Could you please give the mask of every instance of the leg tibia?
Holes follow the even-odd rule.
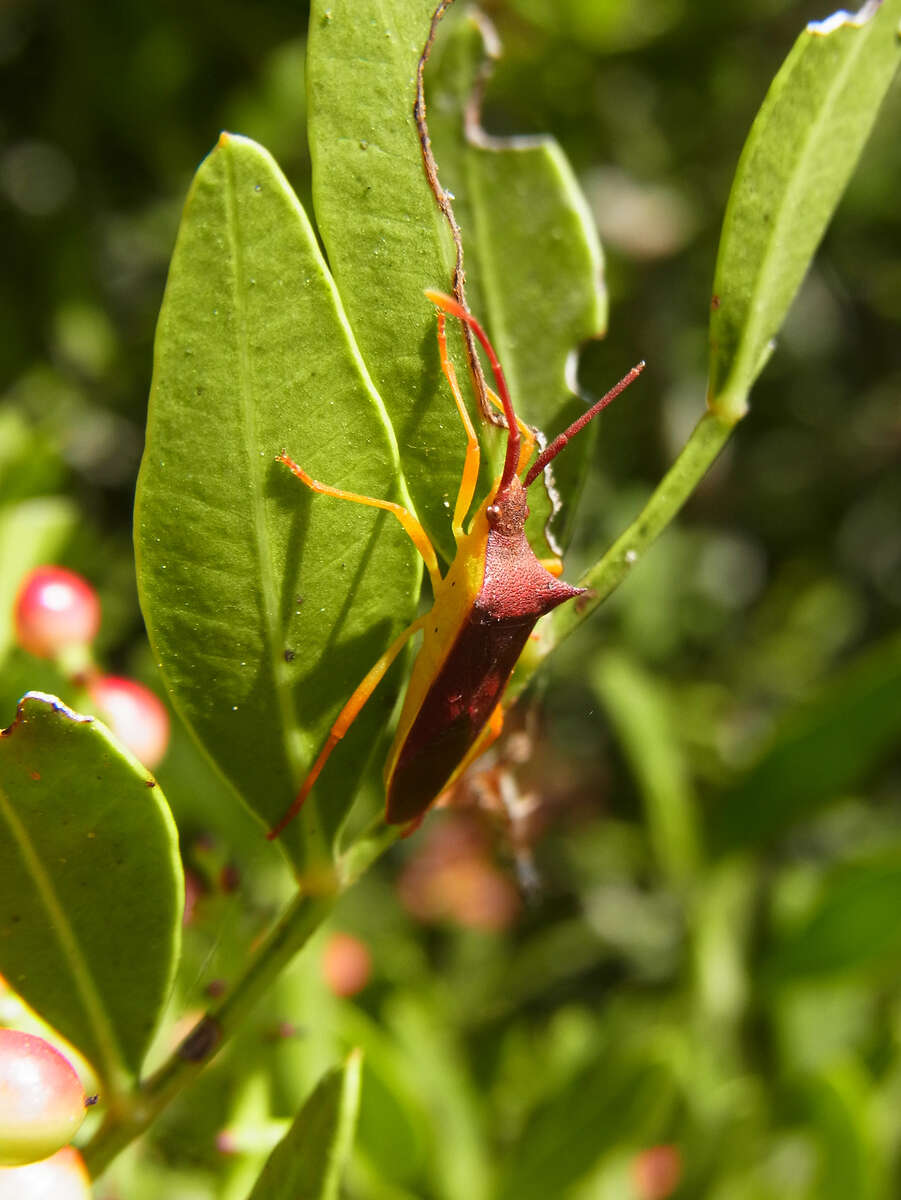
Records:
[[[391,513],[398,519],[422,557],[434,589],[442,581],[435,552],[422,525],[407,509],[395,503],[358,494],[325,485],[312,478],[283,451],[276,459],[282,463],[313,492],[363,505],[382,509]]]
[[[452,392],[467,439],[465,459],[452,520],[452,527],[455,538],[459,541],[463,534],[463,521],[471,505],[477,481],[480,462],[480,450],[476,434],[460,390],[454,366],[448,355],[445,327],[446,321],[445,314],[438,309],[437,316],[437,333],[441,365]]]
[[[295,799],[277,824],[267,835],[269,840],[276,838],[299,812],[313,787],[326,762],[400,652],[412,636],[422,627],[424,619],[419,617],[405,629],[379,658],[345,704],[331,729],[326,742],[311,769],[303,781]]]

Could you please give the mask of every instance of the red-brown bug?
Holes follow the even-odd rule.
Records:
[[[391,511],[400,521],[423,557],[433,587],[433,608],[410,624],[380,657],[342,709],[292,805],[268,836],[274,839],[301,808],[329,756],[407,641],[420,630],[424,639],[413,666],[398,726],[384,771],[387,822],[401,824],[419,821],[433,800],[498,736],[503,722],[501,696],[538,618],[584,591],[557,578],[562,564],[540,562],[525,536],[527,489],[568,441],[629,385],[645,366],[641,362],[541,452],[529,468],[535,442],[533,432],[518,421],[500,363],[478,321],[453,298],[429,290],[425,294],[437,306],[440,358],[467,436],[467,450],[452,523],[457,552],[445,576],[441,575],[434,549],[417,518],[397,504],[336,489],[313,480],[284,453],[278,458],[312,491]],[[494,375],[507,428],[507,444],[502,472],[464,531],[464,522],[473,500],[480,462],[479,446],[446,347],[445,312],[468,324],[483,346]]]

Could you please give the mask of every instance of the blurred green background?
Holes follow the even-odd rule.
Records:
[[[450,811],[434,816],[347,899],[334,922],[370,945],[374,978],[353,1002],[335,997],[321,976],[322,936],[224,1060],[96,1190],[102,1196],[243,1197],[259,1164],[269,1117],[285,1116],[345,1045],[364,1044],[367,1058],[359,1148],[346,1190],[353,1197],[513,1197],[887,1200],[901,1193],[901,642],[897,634],[901,592],[901,206],[901,89],[896,86],[734,440],[681,517],[615,597],[561,649],[511,725],[519,730]],[[157,314],[182,203],[193,171],[223,127],[258,139],[276,156],[304,202],[310,193],[304,126],[305,5],[280,2],[100,5],[8,0],[0,9],[5,101],[0,116],[0,193],[6,265],[0,287],[0,725],[29,686],[66,693],[55,673],[10,646],[8,611],[20,575],[37,561],[63,561],[96,582],[105,608],[100,650],[108,665],[157,686],[136,603],[130,525]],[[828,9],[786,0],[512,0],[486,5],[505,45],[484,112],[491,132],[552,132],[580,175],[606,246],[611,332],[583,352],[581,383],[597,394],[641,356],[649,362],[644,385],[606,415],[566,573],[573,580],[635,515],[703,409],[707,311],[719,228],[736,159],[768,84],[803,25]],[[198,896],[173,1021],[237,966],[286,884],[250,823],[178,729],[160,777],[177,816]],[[223,1155],[214,1135],[228,1125],[242,1153]]]

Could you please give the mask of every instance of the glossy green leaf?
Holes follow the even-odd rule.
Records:
[[[765,966],[767,977],[781,981],[803,979],[878,966],[894,961],[901,947],[901,928],[897,920],[901,899],[901,862],[896,856],[883,861],[857,864],[839,870],[825,883],[821,898],[805,922],[775,946]]]
[[[342,1172],[351,1148],[359,1103],[361,1055],[355,1051],[342,1067],[329,1072],[320,1082],[298,1113],[289,1130],[270,1156],[247,1200],[333,1200],[337,1197]]]
[[[622,744],[643,797],[649,836],[659,865],[674,883],[690,877],[697,865],[698,847],[694,800],[683,754],[677,738],[672,712],[666,693],[626,656],[615,652],[600,656],[592,675],[594,684]]]
[[[774,837],[866,781],[867,775],[897,745],[901,730],[901,638],[895,637],[879,645],[833,678],[808,704],[788,714],[777,728],[770,742],[736,783],[717,798],[710,829],[712,845],[718,850],[735,849]]]
[[[146,770],[117,744],[101,722],[74,713],[53,697],[31,692],[21,702],[16,720],[0,737],[0,971],[21,996],[95,1065],[107,1090],[115,1090],[138,1071],[171,986],[180,946],[183,885],[176,830],[161,790]]]
[[[364,0],[350,7],[316,0],[311,18],[309,69],[311,147],[317,224],[359,344],[395,425],[406,478],[422,521],[447,557],[453,552],[447,515],[458,486],[464,448],[462,431],[437,361],[434,311],[421,295],[425,286],[450,291],[454,250],[449,233],[426,181],[413,113],[415,68],[428,31],[434,0]],[[578,407],[563,379],[568,356],[581,340],[600,332],[604,312],[599,249],[585,205],[559,148],[548,139],[527,139],[479,148],[462,145],[462,110],[473,76],[473,58],[481,49],[477,32],[469,27],[437,85],[438,58],[427,67],[427,86],[437,88],[429,110],[443,186],[455,192],[472,290],[470,305],[491,329],[526,419],[555,429]],[[458,357],[458,376],[468,378]],[[569,469],[578,472],[578,451]]]
[[[309,222],[277,165],[263,149],[246,139],[225,135],[198,170],[182,220],[158,327],[146,449],[139,482],[135,532],[140,594],[151,641],[177,706],[215,764],[264,823],[270,825],[285,811],[343,702],[410,615],[418,590],[419,559],[396,520],[389,514],[310,492],[274,458],[285,447],[316,479],[378,498],[402,499],[394,439],[359,354]],[[330,763],[308,805],[279,841],[298,865],[323,854],[351,801],[372,738],[391,710],[392,692],[383,684]]]
[[[901,40],[898,36],[901,0],[885,0],[881,7],[868,2],[854,18],[843,12],[806,26],[772,84],[743,150],[727,206],[715,275],[710,330],[708,406],[734,421],[747,407],[747,396],[768,355],[769,349],[861,153],[884,96],[901,61]]]
[[[549,136],[493,137],[474,122],[467,133],[462,117],[488,56],[502,53],[490,24],[478,13],[466,10],[436,47],[428,91],[430,128],[443,186],[453,192],[456,215],[463,232],[469,305],[487,326],[505,372],[519,415],[552,437],[583,413],[586,403],[573,393],[579,347],[605,332],[607,312],[602,253],[591,211],[559,143]],[[554,463],[554,476],[564,508],[554,521],[554,535],[564,538],[575,506],[571,505],[599,424],[578,437]],[[551,510],[539,484],[529,494],[534,517],[529,529],[536,545]]]

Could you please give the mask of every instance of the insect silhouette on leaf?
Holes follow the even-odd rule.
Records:
[[[428,612],[414,620],[378,659],[343,708],[291,806],[268,836],[274,839],[301,808],[330,755],[406,643],[421,631],[423,642],[415,658],[395,736],[385,765],[386,819],[391,824],[417,823],[437,796],[497,738],[503,723],[502,694],[538,619],[584,591],[559,579],[560,562],[539,560],[525,536],[528,488],[568,442],[636,378],[645,364],[640,363],[542,451],[529,467],[535,446],[534,433],[517,418],[500,363],[481,325],[454,298],[432,290],[425,293],[437,309],[440,359],[468,440],[452,524],[457,553],[444,576],[426,532],[411,512],[392,502],[358,495],[315,481],[284,452],[278,457],[312,492],[390,511],[399,520],[423,558],[432,586],[434,602]],[[463,527],[474,498],[480,462],[479,444],[446,349],[445,313],[469,326],[485,350],[498,390],[489,397],[504,412],[507,438],[503,469],[467,526]]]
[[[408,626],[378,659],[342,709],[294,801],[268,836],[275,839],[301,808],[330,755],[409,639],[420,631],[424,638],[413,665],[395,736],[384,769],[387,822],[415,827],[434,799],[496,739],[503,725],[502,694],[539,617],[585,592],[560,580],[560,560],[539,560],[525,536],[528,488],[568,442],[635,379],[645,365],[640,363],[543,450],[529,467],[536,443],[535,432],[518,420],[501,366],[485,332],[469,311],[465,300],[462,238],[449,195],[440,185],[426,120],[424,73],[439,23],[454,0],[440,0],[431,19],[428,35],[417,65],[414,114],[427,182],[451,232],[456,251],[452,297],[429,289],[425,294],[436,307],[440,361],[465,430],[467,448],[451,524],[457,552],[443,577],[432,544],[417,518],[402,506],[318,483],[284,452],[278,458],[312,491],[389,511],[400,521],[424,560],[434,595],[431,609]],[[507,439],[503,470],[465,529],[464,525],[474,498],[480,463],[480,447],[446,347],[446,314],[461,320],[469,372],[481,412],[490,422],[506,428]],[[482,344],[496,383],[497,395],[486,386],[475,340]]]

